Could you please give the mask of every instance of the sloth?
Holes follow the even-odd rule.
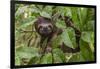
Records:
[[[40,61],[40,63],[42,58],[45,54],[46,53],[52,53],[52,55],[53,57],[53,50],[52,43],[54,38],[62,34],[63,30],[62,28],[58,28],[52,19],[41,16],[39,17],[38,17],[36,21],[34,23],[36,32],[40,35],[41,39],[40,40],[39,46],[40,50],[39,53],[41,54]],[[64,43],[63,41],[62,44],[57,47],[63,51],[63,53],[75,53],[80,52],[80,47],[79,43],[81,35],[81,34],[80,30],[75,27],[73,23],[72,19],[68,18],[70,17],[64,16],[66,17],[60,18],[65,21],[65,23],[66,27],[70,27],[73,28],[73,29],[75,33],[76,43],[77,47],[76,48],[72,48],[68,46],[65,44]],[[46,39],[47,39],[46,45],[44,46],[43,44]],[[52,61],[54,61],[54,58],[52,57]]]
[[[51,52],[51,47],[52,39],[56,34],[57,36],[60,35],[62,33],[62,29],[56,27],[52,20],[48,18],[44,17],[38,17],[38,19],[36,20],[34,24],[35,24],[35,28],[37,32],[41,37],[40,44],[41,47],[44,47],[42,45],[45,39],[47,39],[47,49],[46,47],[47,52]]]
[[[52,45],[52,38],[61,34],[62,34],[63,30],[62,29],[57,27],[55,24],[56,23],[52,23],[54,22],[49,18],[44,17],[40,16],[41,17],[38,17],[34,24],[35,24],[35,28],[37,33],[39,34],[41,38],[40,42],[40,46],[42,49],[43,46],[42,45],[45,39],[47,39],[47,45],[45,49],[46,50],[48,51],[46,52],[51,52],[52,48],[51,43]],[[66,46],[63,42],[62,45],[58,45],[61,47],[59,47],[64,53],[68,52],[66,53],[75,53],[80,51],[79,42],[81,34],[81,33],[74,25],[72,19],[71,19],[68,17],[64,17],[64,20],[67,27],[70,27],[74,29],[75,33],[77,47],[75,48],[71,48],[68,46]]]

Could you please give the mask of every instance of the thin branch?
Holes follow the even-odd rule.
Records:
[[[19,29],[15,29],[22,33],[28,33],[37,32],[35,31],[27,30]]]

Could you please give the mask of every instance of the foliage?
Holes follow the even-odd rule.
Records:
[[[95,48],[94,43],[95,45],[94,38],[94,32],[95,26],[94,28],[95,23],[94,12],[95,12],[93,8],[75,7],[67,7],[57,6],[58,7],[54,8],[55,6],[36,5],[32,5],[16,4],[15,13],[15,64],[18,65],[22,65],[43,64],[51,64],[52,62],[52,58],[54,58],[54,63],[62,63],[77,62],[94,61],[95,58],[94,55],[95,50],[93,49]],[[50,53],[44,55],[41,62],[39,62],[40,57],[41,55],[39,53],[39,47],[40,36],[35,32],[24,32],[27,31],[34,31],[34,22],[38,16],[44,16],[42,17],[52,18],[52,12],[53,12],[55,11],[63,16],[67,16],[71,17],[75,25],[82,33],[81,37],[80,44],[81,51],[78,53],[73,54],[71,53],[63,53],[62,50],[61,50],[57,48],[59,44],[61,44],[63,42],[68,46],[74,48],[76,47],[75,40],[75,35],[73,29],[70,28],[64,29],[64,31],[61,35],[56,38],[52,44],[53,46],[53,50],[54,56]],[[66,28],[64,21],[57,19],[56,25],[60,28]],[[53,8],[55,9],[52,9]],[[23,30],[25,31],[22,31]]]

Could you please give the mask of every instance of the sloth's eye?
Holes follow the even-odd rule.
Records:
[[[47,26],[52,29],[52,26],[50,25]]]
[[[40,28],[42,28],[42,26],[37,27]]]

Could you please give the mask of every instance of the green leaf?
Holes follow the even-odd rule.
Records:
[[[88,43],[84,41],[81,40],[80,43],[80,50],[81,48],[80,52],[83,57],[85,60],[86,61],[94,61],[94,51],[93,53]]]
[[[36,64],[39,59],[39,57],[33,57],[29,60],[28,65],[31,65]]]
[[[28,58],[29,59],[36,56],[39,56],[38,51],[38,49],[37,48],[33,48],[24,46],[20,46],[22,47],[17,48],[15,54],[16,52],[15,56],[16,54],[21,58]]]
[[[71,41],[68,33],[66,29],[64,29],[64,31],[61,35],[62,39],[61,40],[62,42],[60,43],[64,42],[67,46],[72,47],[73,47],[72,41]]]
[[[28,6],[22,6],[24,7],[19,7],[18,10],[17,10],[15,15],[16,17],[22,15],[24,13]]]
[[[72,57],[67,61],[70,62],[84,62],[85,60],[81,54],[79,53],[72,55]]]
[[[40,15],[44,17],[51,18],[50,14],[48,14],[48,13],[43,11],[43,12],[40,13]]]
[[[86,42],[90,43],[94,43],[94,33],[92,32],[82,32],[82,40],[84,40]]]
[[[54,61],[57,63],[61,63],[66,62],[64,53],[60,50],[60,49],[57,48],[53,49],[54,59]]]
[[[48,64],[52,63],[52,54],[50,53],[46,54],[45,54],[42,59],[41,64]]]
[[[25,22],[18,27],[17,28],[19,29],[28,27],[29,25],[33,25],[33,23],[37,20],[35,19],[27,22]]]
[[[66,28],[66,26],[64,22],[65,21],[62,21],[58,19],[56,25],[57,27],[62,28]]]

